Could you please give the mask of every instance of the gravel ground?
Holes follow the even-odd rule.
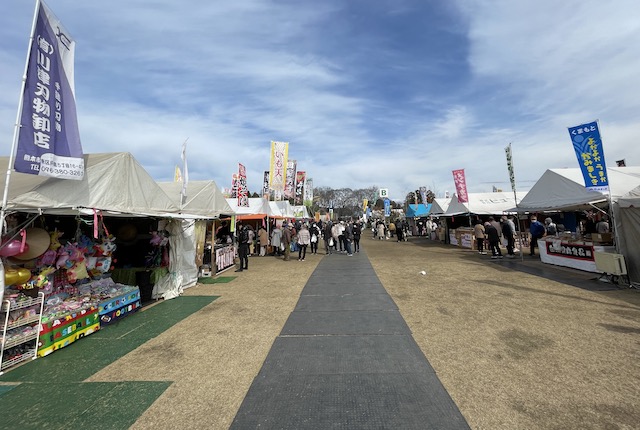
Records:
[[[640,292],[636,290],[589,291],[503,267],[501,263],[471,251],[412,237],[409,242],[377,241],[364,236],[361,244],[381,281],[398,306],[415,339],[472,428],[481,429],[640,429]],[[131,428],[137,429],[228,428],[270,348],[293,309],[306,282],[323,255],[308,255],[305,262],[285,261],[271,257],[250,257],[248,272],[223,274],[239,276],[230,283],[200,284],[185,291],[186,295],[220,295],[216,301],[91,377],[90,381],[174,381],[171,385]],[[575,272],[576,277],[586,278],[584,272]],[[341,254],[325,258],[345,258]]]

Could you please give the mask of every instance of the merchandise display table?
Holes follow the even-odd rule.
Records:
[[[133,312],[137,311],[141,306],[141,302],[140,291],[138,287],[134,287],[123,285],[119,290],[116,296],[107,298],[99,303],[100,324],[103,325],[109,324],[126,316]]]
[[[67,346],[79,339],[100,329],[100,325],[98,309],[95,305],[89,305],[81,309],[52,317],[44,317],[41,325],[40,336],[38,346],[38,356],[43,357],[57,350]]]
[[[615,247],[611,246],[595,245],[591,242],[585,241],[579,241],[565,240],[558,238],[545,238],[538,240],[538,245],[541,261],[545,263],[568,267],[590,272],[601,273],[596,266],[594,252],[615,252]]]

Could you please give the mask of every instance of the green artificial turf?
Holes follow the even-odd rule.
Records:
[[[198,278],[198,282],[204,284],[225,283],[227,283],[232,281],[237,278],[234,276],[230,276],[226,277],[204,277]]]
[[[81,382],[100,370],[215,300],[217,296],[182,296],[141,310],[67,346],[47,356],[27,363],[7,372],[0,377],[0,381],[23,382],[17,386],[0,385],[0,428],[25,429],[34,428],[61,429],[84,428],[127,428],[170,386],[171,382]]]

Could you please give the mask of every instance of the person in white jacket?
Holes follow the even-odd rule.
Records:
[[[310,244],[310,240],[311,236],[306,223],[301,226],[300,230],[297,235],[297,239],[299,247],[298,261],[304,261],[306,256],[306,250],[309,244]]]

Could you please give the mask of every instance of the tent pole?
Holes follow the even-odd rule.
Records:
[[[31,55],[32,46],[35,35],[35,31],[37,23],[38,14],[40,7],[40,0],[36,0],[31,31],[29,39],[28,47],[24,71],[22,79],[16,118],[14,129],[13,138],[6,173],[4,191],[2,199],[2,205],[0,208],[0,239],[4,233],[6,210],[8,199],[10,180],[12,168],[14,162],[18,139],[23,105],[23,97],[26,85],[29,62]],[[5,273],[2,259],[0,259],[0,303],[3,300],[5,287]]]

